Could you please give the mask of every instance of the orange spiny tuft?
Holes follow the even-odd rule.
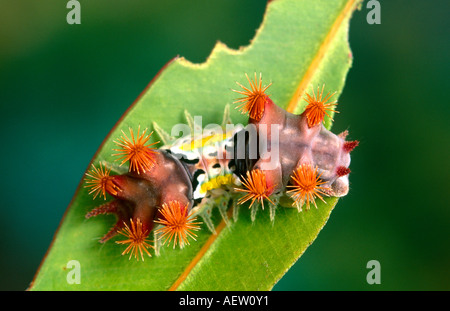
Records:
[[[195,222],[197,218],[192,216],[188,209],[188,205],[184,206],[181,206],[180,202],[175,200],[168,203],[169,204],[164,203],[159,211],[163,217],[154,222],[164,225],[165,226],[155,231],[156,234],[162,233],[159,239],[165,238],[163,245],[167,242],[169,246],[174,239],[173,249],[177,244],[178,243],[182,249],[186,244],[190,244],[188,239],[189,237],[195,240],[196,234],[192,232],[201,229],[197,225],[201,222]]]
[[[310,128],[319,124],[323,121],[325,114],[332,120],[331,116],[326,111],[335,111],[331,107],[337,105],[336,101],[330,102],[331,103],[326,102],[333,96],[337,93],[335,92],[330,95],[329,93],[323,98],[324,85],[323,85],[321,93],[318,87],[316,95],[312,89],[313,96],[307,93],[306,94],[307,98],[304,99],[308,104],[304,112],[305,116],[307,117],[308,125]]]
[[[92,169],[85,174],[92,179],[86,179],[86,183],[85,188],[91,188],[89,194],[94,194],[94,200],[101,193],[106,201],[106,192],[107,192],[113,195],[117,195],[117,191],[121,191],[119,187],[113,183],[112,179],[109,175],[111,170],[105,167],[104,168],[100,162],[99,169],[97,169],[92,163]]]
[[[129,170],[135,172],[139,174],[150,170],[155,164],[154,154],[155,152],[149,147],[158,143],[158,142],[147,144],[153,132],[145,136],[147,129],[145,129],[140,135],[140,125],[137,132],[136,139],[132,129],[129,129],[131,135],[131,139],[128,138],[126,134],[122,131],[123,135],[121,138],[114,142],[122,149],[112,149],[115,151],[119,151],[119,153],[113,155],[116,156],[122,156],[118,159],[122,159],[122,163],[119,165],[123,165],[125,162],[130,161],[130,165]]]
[[[256,200],[260,202],[264,210],[264,204],[263,200],[266,199],[273,204],[275,204],[270,200],[269,195],[273,187],[269,188],[267,187],[266,178],[264,172],[258,169],[254,170],[248,171],[246,172],[247,177],[242,179],[242,184],[247,189],[235,188],[236,191],[240,192],[244,192],[248,193],[238,200],[238,204],[242,204],[249,200],[251,200],[250,208]]]
[[[147,239],[148,232],[143,230],[141,220],[138,218],[135,224],[131,218],[130,220],[131,228],[124,222],[125,228],[118,232],[118,233],[128,238],[128,239],[120,241],[116,241],[117,244],[129,244],[126,249],[122,252],[122,256],[123,255],[130,253],[129,261],[133,255],[139,261],[139,255],[144,262],[144,251],[150,258],[151,256],[148,250],[149,247],[153,249],[153,246],[149,244]]]
[[[326,182],[320,180],[321,173],[318,176],[318,167],[314,168],[309,164],[302,164],[295,169],[291,177],[293,181],[293,185],[288,187],[294,188],[286,193],[292,193],[291,196],[294,200],[294,204],[298,206],[297,207],[301,212],[301,206],[306,202],[307,209],[309,209],[310,203],[313,202],[317,209],[317,206],[315,200],[316,197],[320,198],[324,202],[325,202],[320,194],[328,196],[327,192],[329,191],[329,188],[320,186]]]
[[[236,83],[245,90],[241,91],[233,90],[233,91],[245,96],[246,97],[241,98],[233,103],[242,103],[237,107],[244,114],[249,112],[249,116],[257,121],[261,119],[263,114],[267,95],[266,96],[265,92],[269,86],[270,87],[272,83],[266,86],[262,87],[262,78],[260,73],[259,83],[255,72],[255,77],[254,81],[250,80],[247,74],[246,75],[247,79],[249,82],[251,90],[236,81]]]

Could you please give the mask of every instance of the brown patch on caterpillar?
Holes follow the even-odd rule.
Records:
[[[189,176],[181,163],[174,157],[168,153],[162,150],[155,150],[152,156],[155,164],[150,170],[135,172],[119,175],[109,175],[109,169],[103,178],[107,178],[107,183],[102,184],[111,184],[115,187],[104,187],[97,191],[104,191],[114,197],[115,200],[98,207],[87,213],[86,218],[89,218],[103,214],[114,214],[117,218],[117,222],[99,242],[105,242],[119,233],[125,233],[129,236],[128,242],[129,246],[124,254],[131,253],[130,258],[133,254],[139,260],[138,254],[147,253],[147,248],[143,248],[136,244],[139,239],[143,236],[147,237],[154,227],[154,223],[159,214],[158,208],[171,201],[176,200],[182,204],[189,212],[193,206],[192,193],[192,186]],[[132,243],[133,238],[137,241]],[[95,180],[102,180],[98,178]]]

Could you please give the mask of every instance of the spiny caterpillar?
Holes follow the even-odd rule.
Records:
[[[236,92],[244,96],[235,101],[236,109],[249,116],[249,123],[246,127],[240,126],[230,128],[229,107],[225,108],[221,131],[202,131],[200,135],[186,135],[178,139],[173,138],[155,123],[153,127],[165,145],[159,149],[151,148],[155,143],[149,143],[152,134],[138,128],[136,133],[130,128],[130,137],[123,131],[121,137],[114,141],[117,147],[114,155],[122,164],[129,163],[128,173],[111,175],[111,169],[101,163],[86,173],[86,186],[94,197],[111,195],[114,200],[95,208],[87,214],[86,218],[104,214],[116,214],[117,222],[99,242],[105,242],[118,234],[126,238],[115,243],[127,245],[122,254],[144,260],[144,254],[151,256],[149,249],[154,249],[158,255],[158,247],[162,244],[184,247],[196,238],[195,231],[200,230],[199,215],[211,231],[215,231],[210,215],[212,207],[217,206],[224,220],[228,223],[227,209],[232,204],[234,220],[238,217],[238,207],[247,202],[251,211],[251,218],[254,222],[257,208],[269,206],[270,218],[274,220],[276,206],[289,199],[288,207],[296,207],[300,213],[305,206],[308,210],[312,204],[317,208],[315,200],[330,196],[341,197],[346,195],[349,189],[350,157],[349,153],[358,145],[358,141],[346,141],[347,131],[335,136],[322,125],[326,114],[330,119],[328,112],[332,112],[337,103],[330,100],[335,93],[324,95],[324,87],[305,96],[307,106],[301,115],[292,114],[277,106],[265,92],[270,85],[262,86],[261,74],[258,81],[256,74],[253,81],[247,76],[250,88],[237,83],[243,90]],[[195,120],[186,112],[188,124],[195,134]],[[152,231],[154,235],[154,243],[150,245],[149,236]]]

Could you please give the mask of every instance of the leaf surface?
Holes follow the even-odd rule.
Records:
[[[336,203],[337,198],[327,198],[326,203],[318,202],[318,208],[298,213],[296,209],[278,207],[274,223],[270,219],[268,209],[258,212],[255,223],[250,220],[250,211],[244,207],[240,209],[238,220],[227,225],[221,219],[216,209],[213,218],[217,226],[217,234],[211,234],[204,225],[196,241],[182,250],[162,247],[160,255],[137,262],[121,255],[122,247],[110,241],[104,244],[97,243],[115,221],[113,216],[101,216],[87,220],[84,215],[93,208],[103,203],[102,198],[93,201],[82,181],[69,206],[51,245],[29,289],[32,290],[270,290],[313,241],[326,223]],[[263,22],[250,45],[237,51],[230,49],[218,42],[205,64],[193,64],[182,58],[176,58],[165,66],[115,126],[100,148],[92,162],[104,161],[117,164],[112,156],[113,140],[119,137],[122,130],[139,126],[151,128],[154,121],[169,134],[174,124],[185,123],[184,114],[185,109],[193,116],[202,116],[203,126],[213,123],[220,125],[225,105],[233,103],[237,95],[229,89],[236,89],[235,80],[245,84],[245,74],[263,73],[263,84],[274,83],[268,91],[275,103],[291,112],[302,113],[306,103],[302,98],[305,91],[325,84],[325,90],[341,93],[352,59],[348,41],[349,19],[359,0],[325,1],[273,0],[268,5]],[[66,263],[76,259],[80,264],[81,283],[74,285],[66,280],[70,270]],[[246,124],[247,117],[232,108],[231,117],[234,123]],[[331,128],[331,120],[325,119],[326,127]]]

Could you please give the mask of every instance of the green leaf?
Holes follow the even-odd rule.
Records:
[[[81,182],[55,236],[54,240],[29,290],[114,290],[119,289],[142,290],[270,290],[314,240],[326,222],[337,202],[337,198],[328,198],[326,204],[318,201],[318,208],[298,213],[296,209],[277,207],[274,222],[270,215],[275,211],[268,208],[257,212],[255,222],[251,221],[251,211],[243,205],[237,217],[231,209],[228,213],[228,226],[222,221],[217,208],[211,217],[216,227],[216,234],[211,234],[204,223],[196,241],[182,250],[162,247],[159,255],[137,262],[121,255],[123,247],[111,241],[104,244],[97,243],[114,222],[114,217],[105,216],[85,220],[85,214],[93,208],[103,203],[102,199],[93,200]],[[165,67],[119,121],[98,151],[92,163],[104,161],[112,165],[115,160],[112,156],[113,140],[120,136],[120,131],[139,126],[153,128],[153,121],[159,125],[158,132],[169,132],[176,123],[185,123],[185,111],[194,116],[203,116],[203,126],[210,123],[222,124],[224,108],[235,100],[236,96],[230,89],[236,88],[235,81],[245,82],[245,73],[261,72],[265,83],[273,82],[270,91],[272,101],[291,112],[300,113],[306,105],[302,99],[304,91],[325,84],[327,90],[341,92],[352,60],[347,38],[350,17],[359,0],[316,1],[274,0],[269,3],[263,22],[251,44],[237,51],[228,49],[224,44],[218,42],[205,64],[193,64],[182,58],[176,58]],[[71,259],[80,262],[80,284],[69,284],[67,277],[72,268],[66,266]],[[247,117],[232,108],[229,114],[234,123],[246,124]],[[331,128],[331,120],[326,120],[326,126]],[[114,170],[120,174],[124,169],[120,167]],[[162,134],[164,140],[170,138]]]

